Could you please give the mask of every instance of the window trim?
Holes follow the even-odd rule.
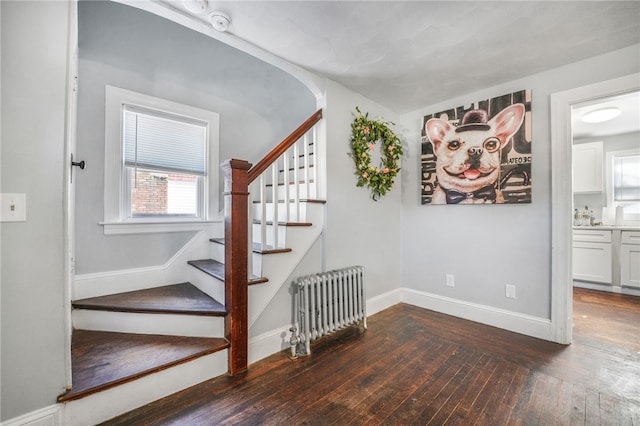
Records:
[[[616,201],[614,199],[614,192],[613,165],[614,157],[640,155],[640,149],[636,148],[626,149],[606,152],[606,188],[607,206],[611,206],[614,208],[631,204],[636,204],[632,202]],[[631,213],[626,213],[623,218],[623,222],[635,222],[640,221],[640,215]]]
[[[199,108],[112,86],[106,84],[105,91],[105,160],[104,183],[104,221],[99,224],[104,226],[104,234],[115,234],[173,232],[207,229],[208,225],[220,221],[213,219],[218,217],[218,182],[219,114]],[[124,168],[122,136],[123,132],[122,108],[125,104],[163,112],[173,115],[181,115],[209,123],[207,150],[207,177],[204,184],[204,209],[202,218],[183,218],[175,217],[139,218],[129,219],[125,217]]]

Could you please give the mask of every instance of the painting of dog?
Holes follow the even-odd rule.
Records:
[[[526,95],[525,102],[510,103],[496,111],[495,105],[501,106],[505,104],[504,99],[500,102],[492,104],[490,100],[474,106],[454,110],[453,114],[460,113],[461,119],[451,120],[449,115],[451,111],[425,117],[423,128],[423,204],[426,198],[430,204],[500,204],[518,202],[530,202],[531,197],[530,158],[530,141],[526,144],[527,132],[523,132],[525,143],[514,144],[513,137],[523,126],[527,112]],[[424,150],[424,143],[429,144],[431,149]],[[488,110],[494,110],[494,115],[490,117]],[[430,181],[425,182],[424,177],[430,177]],[[509,195],[505,198],[505,187]],[[530,122],[525,127],[530,130]],[[430,191],[425,198],[425,190]]]

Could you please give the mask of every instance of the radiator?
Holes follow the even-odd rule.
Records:
[[[307,355],[311,353],[310,342],[350,325],[360,325],[366,330],[366,297],[364,281],[364,267],[360,266],[346,268],[297,278],[293,283],[294,291],[294,304],[295,322],[291,329],[291,357],[295,358],[303,354]]]

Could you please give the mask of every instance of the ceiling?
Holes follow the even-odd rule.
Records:
[[[640,131],[640,92],[633,92],[625,94],[606,98],[577,105],[572,110],[572,127],[573,139],[588,139],[618,134],[634,132]],[[621,114],[609,121],[601,123],[586,123],[581,121],[582,116],[589,112],[608,107],[616,107],[621,110]]]
[[[271,1],[161,0],[162,4],[198,21],[209,23],[209,15],[215,10],[229,14],[231,21],[228,33],[316,74],[328,77],[399,113],[407,112],[448,99],[600,54],[632,45],[640,42],[640,1]],[[186,4],[203,6],[203,13],[195,14],[185,8]]]

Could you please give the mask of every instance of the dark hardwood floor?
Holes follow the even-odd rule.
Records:
[[[108,421],[105,425],[210,425],[219,424],[274,425],[285,424],[388,425],[446,424],[521,425],[640,425],[640,298],[580,289],[574,289],[574,340],[571,346],[559,345],[402,304],[369,317],[367,331],[362,333],[353,327],[314,343],[311,356],[291,361],[283,352],[251,365],[246,376],[216,378]]]

